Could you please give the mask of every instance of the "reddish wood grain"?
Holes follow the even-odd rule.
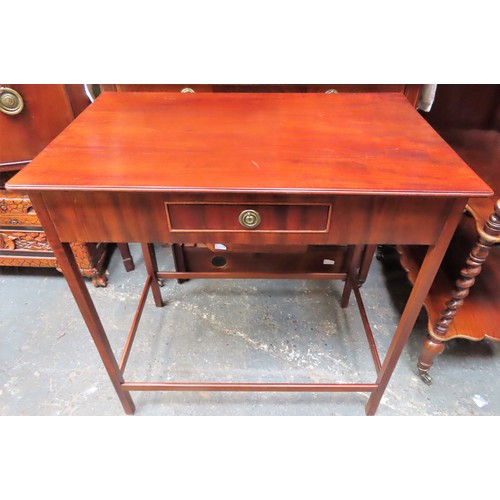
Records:
[[[235,194],[186,196],[181,194],[96,192],[63,192],[43,192],[43,199],[46,207],[53,217],[53,222],[62,241],[85,241],[189,243],[214,242],[244,244],[288,245],[307,244],[379,244],[383,243],[432,244],[437,240],[453,200],[443,197],[433,197],[422,202],[421,197],[381,196],[308,196],[302,195],[274,196]],[[207,219],[202,217],[197,222],[201,224],[198,231],[170,232],[165,205],[174,202],[198,203],[202,213],[211,213],[211,207],[222,202],[228,204],[234,202],[246,206],[258,206],[266,202],[278,207],[280,214],[289,214],[292,206],[310,204],[315,208],[332,203],[331,219],[328,232],[301,231],[297,228],[282,232],[248,230],[244,231],[216,231],[212,225],[206,226]]]
[[[396,194],[463,196],[482,196],[491,194],[490,189],[458,156],[419,115],[402,94],[221,94],[119,93],[105,92],[88,108],[26,168],[9,181],[9,187],[27,191],[58,189],[84,190],[226,192],[230,191],[249,192]]]
[[[63,85],[46,85],[0,84],[0,86],[6,86],[19,92],[24,101],[24,108],[19,115],[7,115],[0,112],[0,163],[4,163],[30,160],[36,155],[58,134],[73,120],[74,116],[71,105]]]
[[[248,208],[257,211],[261,217],[261,223],[251,232],[270,231],[307,232],[327,232],[330,210],[330,205],[309,205],[285,204],[281,205],[271,204],[257,204],[238,205],[225,203],[221,204],[190,203],[184,204],[166,203],[166,207],[169,218],[170,226],[172,231],[228,231],[232,232],[246,230],[239,222],[239,214]]]
[[[402,95],[248,94],[104,94],[9,185],[33,191],[33,202],[54,251],[126,412],[133,413],[134,407],[127,391],[134,390],[356,390],[372,391],[366,407],[367,414],[374,415],[470,194],[488,196],[490,190],[420,117]],[[152,242],[191,243],[206,241],[266,247],[270,245],[356,244],[349,258],[349,273],[296,274],[266,273],[256,277],[348,279],[341,305],[347,305],[351,286],[357,289],[359,263],[364,246],[379,243],[414,243],[431,244],[382,366],[376,355],[364,307],[359,306],[378,373],[376,384],[284,385],[237,384],[141,383],[125,381],[66,240],[140,241],[156,305],[163,305],[156,278],[225,277],[252,277],[246,272],[157,273]],[[330,224],[324,233],[284,231],[213,231],[214,204],[239,205],[266,205],[276,207],[269,220],[298,222],[291,208],[298,205],[318,206],[323,203],[332,207]],[[170,231],[164,204],[199,203],[200,232],[192,230],[180,234]]]

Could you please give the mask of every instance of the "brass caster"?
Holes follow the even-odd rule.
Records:
[[[432,377],[426,372],[421,371],[420,370],[419,375],[421,379],[425,384],[429,386],[432,385]]]

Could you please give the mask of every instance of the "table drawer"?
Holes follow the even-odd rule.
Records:
[[[217,204],[195,203],[165,203],[170,232],[256,232],[279,233],[328,233],[331,217],[331,205],[325,204],[312,205],[298,204]]]

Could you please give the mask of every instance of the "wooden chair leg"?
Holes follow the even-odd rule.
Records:
[[[132,257],[130,251],[129,245],[126,243],[118,243],[117,245],[122,258],[123,263],[125,268],[127,272],[133,271],[135,269],[135,265]]]
[[[431,385],[432,379],[428,372],[433,364],[434,360],[438,356],[444,351],[445,345],[443,341],[436,340],[429,335],[424,341],[422,351],[419,357],[417,365],[418,370],[421,378],[427,385]]]

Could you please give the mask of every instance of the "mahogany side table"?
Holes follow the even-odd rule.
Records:
[[[104,93],[37,157],[8,183],[8,189],[28,192],[126,414],[135,413],[131,391],[205,390],[256,391],[353,391],[370,393],[365,413],[374,415],[469,197],[491,196],[491,189],[450,149],[401,94],[224,94]],[[147,295],[151,290],[156,306],[164,306],[157,278],[187,279],[262,278],[339,279],[345,281],[341,305],[346,308],[352,291],[358,304],[377,374],[375,381],[352,384],[328,384],[184,382],[146,382],[125,380],[124,371]],[[72,241],[139,242],[142,246],[147,272],[145,287],[120,362],[115,356],[69,246]],[[380,359],[361,297],[358,278],[362,253],[367,247],[380,244],[425,245],[429,248],[384,360]],[[175,272],[158,271],[153,248],[154,242],[174,244],[221,244],[247,254],[299,247],[309,252],[321,247],[346,249],[343,267],[335,270],[310,268],[263,270],[244,263],[233,269],[215,251],[211,269],[178,267]]]

